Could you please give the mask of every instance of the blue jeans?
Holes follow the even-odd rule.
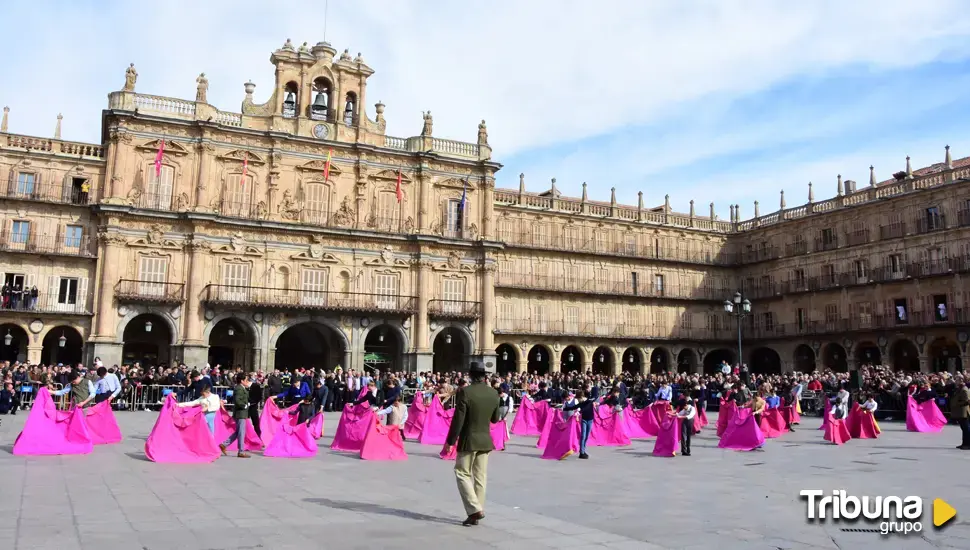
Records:
[[[586,454],[586,448],[588,439],[590,435],[593,424],[593,420],[582,420],[581,418],[580,425],[581,429],[580,442],[580,454]]]
[[[215,420],[216,412],[208,412],[204,414],[205,420],[212,435],[215,435]]]
[[[234,441],[238,443],[238,452],[244,452],[244,442],[248,419],[236,419],[236,430],[222,445],[226,447],[230,447]]]

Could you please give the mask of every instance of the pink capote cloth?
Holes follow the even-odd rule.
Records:
[[[848,415],[852,422],[847,422],[850,436],[854,439],[874,439],[878,438],[881,431],[873,415],[857,404],[856,404]]]
[[[316,456],[318,452],[318,446],[306,423],[297,423],[298,415],[292,415],[288,420],[279,425],[277,431],[263,453],[266,457],[291,458],[310,458]]]
[[[666,418],[668,413],[672,410],[670,402],[663,400],[657,400],[649,406],[649,410],[656,420],[658,427],[662,421]]]
[[[490,429],[490,434],[496,451],[505,451],[505,444],[508,439],[508,435],[507,426],[504,419],[496,423],[491,424]],[[439,458],[446,460],[456,460],[457,456],[457,445],[455,445],[448,454],[444,454],[444,448],[439,454]]]
[[[92,441],[95,445],[110,444],[118,443],[122,441],[122,435],[109,401],[104,401],[84,410],[85,416],[85,423]]]
[[[705,410],[698,407],[697,412],[695,418],[700,418],[701,427],[705,427],[709,425],[709,421]]]
[[[555,411],[558,409],[553,409],[552,412],[547,412],[544,416],[544,421],[540,428],[540,435],[536,445],[537,448],[542,449],[546,447],[551,426],[555,418]],[[564,412],[563,416],[566,416]]]
[[[215,423],[214,421],[215,432],[213,436],[217,444],[224,442],[236,431],[236,421],[229,412],[224,409],[220,409],[216,414]],[[249,451],[260,451],[264,447],[263,442],[256,432],[251,419],[248,419],[244,443],[244,450]],[[238,448],[236,443],[234,442],[234,447]]]
[[[831,411],[832,407],[831,400],[825,396],[824,401],[823,418],[823,422],[819,429],[819,430],[823,430],[827,429],[827,426],[831,419]]]
[[[718,437],[722,437],[726,430],[730,422],[734,417],[737,411],[737,404],[731,399],[720,398],[720,403],[716,425],[716,432]]]
[[[744,451],[750,451],[765,444],[765,438],[749,409],[743,408],[735,410],[734,417],[728,421],[723,434],[718,444],[718,448]]]
[[[555,410],[551,413],[552,417],[547,443],[540,458],[550,460],[562,460],[579,451],[579,442],[580,430],[578,413],[564,420],[561,410]]]
[[[623,420],[624,426],[627,436],[631,439],[645,439],[655,437],[659,432],[659,426],[653,413],[648,409],[634,410],[631,406],[624,410]]]
[[[69,411],[58,411],[47,388],[40,387],[23,429],[14,443],[13,455],[48,455],[89,454],[93,448],[93,442],[85,421],[84,412],[76,406]]]
[[[322,438],[324,430],[324,413],[320,412],[310,419],[308,426],[309,433],[314,439],[318,439]]]
[[[401,438],[401,430],[396,426],[384,426],[380,424],[376,416],[372,416],[371,425],[367,433],[360,451],[361,460],[384,461],[394,461],[407,460],[408,457]]]
[[[145,452],[150,461],[164,463],[201,463],[214,461],[221,455],[220,450],[204,418],[201,407],[179,408],[173,394],[169,394],[166,398],[155,424],[145,444]]]
[[[589,438],[587,442],[587,446],[627,446],[631,444],[630,439],[626,433],[622,418],[622,413],[615,413],[612,406],[600,405],[596,410],[594,417],[592,429]]]
[[[851,436],[844,420],[832,418],[828,423],[823,436],[825,440],[840,445],[851,439]]]
[[[541,434],[541,426],[538,422],[535,403],[528,396],[523,396],[518,409],[516,410],[511,429],[512,435],[525,436],[537,436]]]
[[[418,440],[420,444],[431,445],[443,445],[447,437],[451,422],[454,415],[454,409],[444,410],[438,395],[434,395],[428,408],[421,433]]]
[[[908,431],[923,432],[940,432],[946,424],[946,420],[936,404],[932,399],[921,404],[917,403],[912,396],[907,396],[907,403],[906,426]]]
[[[704,426],[704,424],[700,414],[700,409],[695,406],[695,415],[692,421],[692,425],[693,433],[700,433],[700,432]]]
[[[375,414],[367,403],[356,405],[347,402],[344,407],[332,444],[330,448],[337,451],[358,452],[362,449],[364,441],[372,425],[375,421]]]
[[[861,408],[858,402],[853,402],[848,414],[845,420],[845,424],[850,434],[859,429],[858,424],[859,417],[858,419],[857,413]]]
[[[537,426],[541,429],[554,413],[554,409],[548,400],[544,400],[535,404],[536,418]]]
[[[283,423],[290,421],[290,413],[298,409],[299,404],[295,404],[282,410],[273,399],[267,399],[264,404],[263,411],[260,417],[260,435],[263,445],[267,446],[271,443],[272,439]],[[222,439],[220,442],[226,440]]]
[[[660,422],[660,431],[658,434],[652,454],[655,456],[672,457],[676,455],[680,450],[680,432],[682,419],[675,416],[668,416]]]
[[[415,395],[414,399],[408,410],[408,417],[405,423],[404,430],[404,437],[414,440],[419,438],[424,425],[426,416],[428,411],[428,407],[424,402],[423,393],[419,391]]]
[[[760,428],[766,438],[776,438],[788,432],[785,420],[780,409],[781,408],[765,408],[762,414],[762,418]]]

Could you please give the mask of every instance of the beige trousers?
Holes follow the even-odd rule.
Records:
[[[489,452],[469,451],[471,452],[458,452],[454,469],[460,496],[467,516],[484,510],[486,492],[487,470]]]

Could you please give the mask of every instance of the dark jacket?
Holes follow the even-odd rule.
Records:
[[[563,411],[566,412],[579,409],[581,419],[585,421],[590,421],[594,420],[596,403],[593,399],[587,399],[581,402],[578,402],[573,405],[567,405],[563,407]]]
[[[446,441],[446,445],[454,445],[458,443],[458,452],[488,452],[494,450],[494,444],[491,437],[490,424],[500,421],[499,412],[499,395],[492,387],[485,383],[478,382],[461,389],[456,393],[454,414]]]
[[[955,419],[962,419],[970,417],[970,389],[965,387],[963,388],[956,388],[951,399],[950,404],[951,416]]]
[[[234,403],[233,418],[238,420],[241,419],[249,419],[249,390],[241,384],[235,386],[233,395]]]

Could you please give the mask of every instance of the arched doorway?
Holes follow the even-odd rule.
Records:
[[[465,334],[461,330],[450,326],[442,329],[435,337],[433,345],[433,372],[463,372],[468,370],[468,357],[472,346],[466,342]]]
[[[43,347],[41,355],[41,363],[48,365],[62,363],[66,365],[75,365],[82,362],[84,344],[82,336],[75,328],[68,326],[57,326],[48,331],[43,341]]]
[[[403,371],[403,355],[404,345],[401,335],[395,328],[384,324],[375,326],[368,331],[364,343],[364,370],[372,374],[378,371],[382,373]]]
[[[581,371],[583,362],[583,356],[581,350],[575,346],[571,345],[564,348],[561,354],[561,370],[564,372],[577,372]]]
[[[611,375],[613,372],[614,359],[612,350],[605,346],[600,346],[594,351],[592,359],[592,366],[593,374],[604,375]]]
[[[912,372],[920,372],[920,367],[919,352],[914,343],[906,339],[899,339],[892,345],[891,354],[894,369]]]
[[[781,374],[781,360],[779,355],[775,350],[765,347],[754,349],[751,356],[751,372],[758,374]]]
[[[516,347],[509,344],[500,344],[496,349],[496,373],[503,375],[516,372],[518,362],[517,351]]]
[[[12,362],[27,362],[28,335],[20,326],[12,324],[2,324],[0,328],[3,340],[0,350],[0,360]]]
[[[733,366],[735,359],[734,351],[722,348],[710,351],[705,356],[703,362],[705,374],[711,374],[720,373],[723,363]]]
[[[326,370],[332,370],[342,364],[345,349],[343,341],[330,326],[320,322],[308,321],[291,326],[283,330],[276,341],[274,367],[280,370],[293,370],[299,368],[320,368]]]
[[[650,359],[650,373],[655,374],[660,374],[668,372],[670,364],[670,354],[666,349],[661,347],[662,348],[657,348],[652,351]]]
[[[545,346],[539,345],[535,345],[530,350],[527,356],[528,360],[528,372],[544,375],[549,373],[551,356],[550,352]]]
[[[125,327],[123,334],[122,364],[140,363],[144,367],[156,366],[169,363],[171,356],[171,348],[173,341],[172,331],[167,321],[158,315],[154,314],[141,314],[131,319]]]
[[[218,321],[212,328],[209,334],[209,340],[208,363],[213,367],[219,365],[224,369],[239,367],[248,370],[252,369],[254,341],[254,336],[249,328],[245,323],[233,318],[228,318]],[[201,367],[201,365],[194,365],[194,367]]]
[[[940,337],[931,342],[928,349],[928,354],[931,360],[931,367],[934,372],[958,372],[963,370],[962,361],[960,354],[960,349],[956,343],[943,337]]]
[[[874,343],[869,341],[859,342],[856,346],[855,355],[856,362],[859,366],[868,365],[880,365],[882,362],[880,348]]]
[[[641,354],[639,350],[631,347],[626,349],[622,355],[621,364],[621,369],[623,373],[635,374],[639,373],[641,368]]]
[[[816,358],[814,350],[809,345],[801,344],[795,348],[794,355],[795,371],[803,373],[814,372],[816,368]]]
[[[825,345],[822,351],[822,360],[824,368],[837,372],[848,372],[848,364],[846,351],[840,344],[832,342]]]
[[[695,373],[697,372],[698,362],[697,354],[691,349],[687,349],[685,348],[679,352],[677,358],[678,372]]]

